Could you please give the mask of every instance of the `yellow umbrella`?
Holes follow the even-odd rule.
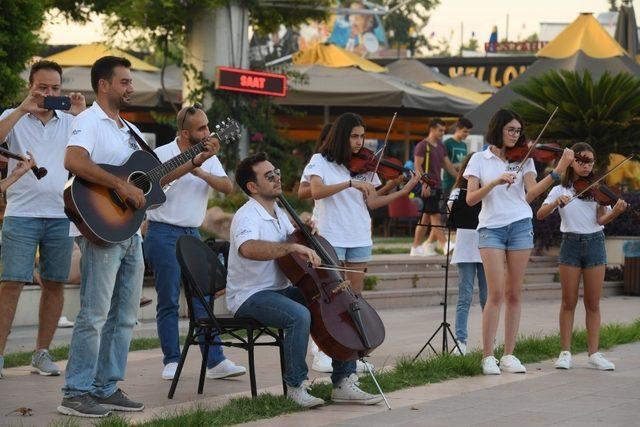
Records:
[[[84,66],[88,67],[92,66],[95,61],[100,58],[107,55],[123,57],[129,60],[132,64],[131,68],[136,70],[147,71],[159,71],[158,68],[120,50],[108,47],[100,43],[92,43],[94,44],[82,45],[57,53],[43,59],[54,61],[63,67]]]
[[[614,171],[605,178],[606,184],[612,186],[620,184],[627,178],[630,182],[630,187],[635,190],[640,189],[640,162],[636,161],[629,161]],[[609,155],[609,168],[610,170],[626,158],[627,157],[622,155],[613,153]]]
[[[572,56],[578,51],[582,51],[587,55],[594,58],[608,58],[626,55],[625,50],[617,43],[594,17],[591,13],[582,13],[578,18],[542,49],[537,54],[538,57],[544,57],[560,59]]]
[[[348,67],[357,67],[364,71],[379,73],[386,72],[387,69],[357,55],[332,44],[317,43],[308,49],[302,50],[294,54],[292,58],[293,63],[297,65],[321,65],[327,67],[337,68]]]
[[[493,94],[489,93],[479,93],[468,89],[453,85],[447,84],[443,84],[433,81],[435,82],[422,83],[422,86],[430,88],[447,94],[472,101],[478,104],[482,103]]]

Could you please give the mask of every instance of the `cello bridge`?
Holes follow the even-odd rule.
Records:
[[[334,295],[345,291],[349,289],[350,289],[350,281],[346,280],[342,282],[332,290],[332,294],[334,294]]]

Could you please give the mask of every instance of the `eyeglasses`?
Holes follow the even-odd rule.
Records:
[[[195,103],[194,105],[187,108],[186,109],[182,118],[179,130],[184,130],[184,126],[186,119],[189,115],[195,114],[197,110],[202,110],[203,106],[199,103]]]
[[[520,128],[507,128],[506,130],[509,135],[512,136],[520,135],[522,133],[522,129]]]
[[[268,172],[264,175],[266,179],[270,182],[274,182],[276,179],[276,177],[281,177],[281,173],[280,169],[275,169],[273,170]]]
[[[594,164],[595,160],[590,158],[581,156],[580,158],[576,158],[575,161],[580,165],[590,165]]]

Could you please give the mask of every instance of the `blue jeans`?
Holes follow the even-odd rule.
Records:
[[[506,251],[525,250],[534,248],[534,236],[532,222],[532,218],[525,218],[511,223],[505,226],[496,228],[488,228],[484,227],[477,230],[479,234],[479,249],[486,248],[491,248],[500,249]]]
[[[487,299],[487,284],[482,263],[459,263],[457,266],[459,274],[459,280],[458,287],[459,291],[456,309],[456,339],[466,345],[468,336],[467,331],[468,316],[473,296],[473,291],[474,279],[476,275],[478,279],[479,295],[480,303],[483,310]]]
[[[276,291],[266,290],[258,292],[247,299],[238,309],[234,316],[252,318],[267,326],[284,329],[284,351],[285,367],[284,382],[291,387],[299,387],[307,377],[308,368],[305,360],[306,356],[311,322],[311,317],[302,293],[298,288],[291,286],[285,289]],[[332,360],[333,372],[331,376],[332,384],[336,384],[346,377],[356,372],[356,361],[347,362]]]
[[[140,235],[135,235],[125,241],[107,246],[97,246],[83,237],[76,238],[81,252],[80,269],[81,273],[80,310],[75,322],[70,347],[70,355],[66,371],[66,383],[62,390],[65,397],[73,397],[87,393],[100,398],[107,398],[117,391],[116,383],[124,378],[132,332],[136,321],[143,280],[144,267]]]
[[[185,235],[190,235],[200,238],[197,228],[181,227],[159,222],[150,221],[148,227],[144,242],[144,253],[153,271],[156,289],[158,297],[156,311],[157,329],[164,357],[163,364],[180,362],[179,332],[179,305],[181,273],[176,254],[176,244],[179,237]],[[207,367],[211,368],[226,360],[221,346],[210,346],[207,361]],[[209,317],[206,310],[200,303],[198,298],[194,297],[192,301],[196,319]],[[214,341],[221,342],[220,337],[216,336]],[[204,355],[204,344],[199,345]],[[200,336],[200,342],[204,341],[204,337]]]

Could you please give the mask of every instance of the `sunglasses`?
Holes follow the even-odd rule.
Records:
[[[189,115],[195,114],[197,110],[202,110],[203,106],[199,103],[195,103],[194,105],[189,107],[186,109],[181,121],[180,128],[178,129],[183,130],[184,130],[184,126],[186,119]]]
[[[264,175],[268,182],[273,182],[276,180],[276,177],[281,177],[281,173],[280,169],[275,169],[273,170],[268,172]]]

